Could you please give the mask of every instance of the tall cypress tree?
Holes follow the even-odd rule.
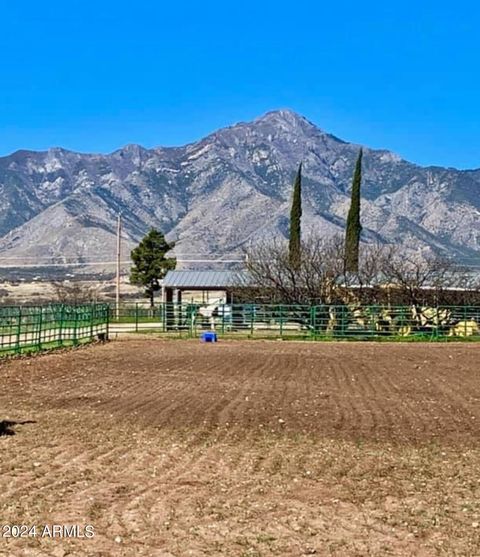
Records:
[[[301,199],[301,179],[302,163],[300,163],[295,179],[294,183],[292,203],[290,215],[289,244],[289,258],[291,266],[296,269],[300,267],[301,259],[301,218],[302,214]]]
[[[359,250],[360,236],[362,228],[360,221],[360,198],[362,171],[362,163],[363,149],[360,150],[356,163],[352,184],[351,202],[346,225],[345,248],[345,272],[357,273],[359,266]]]

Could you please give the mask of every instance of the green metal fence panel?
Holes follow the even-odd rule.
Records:
[[[79,306],[70,306],[57,304],[42,306],[28,306],[16,307],[10,306],[0,307],[0,355],[20,353],[27,351],[37,351],[42,349],[65,345],[73,345],[93,339],[101,333],[103,337],[108,337],[109,308],[107,304],[95,304]]]
[[[305,338],[321,340],[417,340],[440,341],[465,339],[480,340],[480,306],[392,306],[341,304],[292,305],[280,304],[214,304],[210,305],[190,303],[174,304],[158,304],[154,307],[137,303],[119,307],[118,318],[112,319],[111,328],[113,333],[152,331],[172,335],[189,337],[197,336],[204,330],[215,330],[218,335],[239,338]]]

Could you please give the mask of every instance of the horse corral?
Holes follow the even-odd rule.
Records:
[[[270,341],[227,341],[203,345],[199,341],[144,339],[137,338],[0,363],[0,405],[9,420],[35,422],[13,427],[15,435],[0,438],[0,512],[4,524],[65,524],[94,527],[94,538],[2,538],[0,555],[159,555],[165,556],[374,555],[475,555],[480,543],[480,416],[479,347],[475,344],[314,343]]]

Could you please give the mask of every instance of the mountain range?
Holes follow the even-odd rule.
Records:
[[[82,154],[54,147],[45,152],[19,151],[0,159],[0,265],[74,262],[88,266],[94,261],[101,263],[94,269],[101,271],[103,262],[115,260],[116,214],[122,213],[123,260],[151,226],[160,229],[175,243],[175,254],[181,259],[201,259],[206,256],[225,257],[241,252],[245,245],[258,239],[287,234],[293,178],[299,163],[303,161],[303,231],[313,230],[324,235],[343,233],[349,202],[352,173],[360,146],[346,142],[320,129],[303,117],[289,110],[271,111],[250,123],[239,123],[212,133],[200,141],[180,147],[144,148],[138,145],[129,145],[110,154]],[[480,170],[460,170],[438,167],[422,167],[404,160],[390,151],[364,147],[361,218],[364,240],[399,244],[407,251],[433,251],[467,264],[480,266]]]

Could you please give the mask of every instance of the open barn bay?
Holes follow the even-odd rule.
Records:
[[[80,555],[211,556],[388,555],[477,555],[480,544],[480,346],[466,343],[427,344],[268,342],[226,342],[204,346],[195,341],[168,341],[137,338],[0,363],[0,420],[33,420],[37,422],[11,427],[17,434],[0,437],[0,514],[2,524],[93,525],[94,538],[0,538],[0,555]]]

